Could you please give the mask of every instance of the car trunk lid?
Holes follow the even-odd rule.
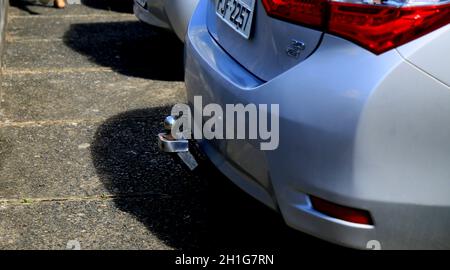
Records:
[[[261,1],[262,0],[209,0],[208,6],[207,21],[209,32],[220,46],[233,58],[254,75],[265,81],[269,80],[301,62],[311,55],[320,43],[323,33],[320,31],[304,27],[276,19],[268,16]],[[236,30],[232,23],[221,17],[221,12],[217,12],[217,8],[222,8],[222,12],[225,6],[229,9],[229,13],[226,17],[240,12],[232,12],[238,4],[252,8],[254,7],[252,18],[249,18],[250,30],[248,39],[243,33]]]

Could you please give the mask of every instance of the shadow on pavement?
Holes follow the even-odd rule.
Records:
[[[133,13],[133,0],[81,0],[81,3],[86,6],[98,9],[111,10],[111,11],[127,13]]]
[[[124,13],[133,13],[133,0],[81,0],[81,3],[86,6],[93,8]],[[26,12],[31,15],[40,15],[40,13],[32,10],[29,8],[34,6],[50,8],[54,8],[52,5],[53,0],[45,0],[49,2],[48,5],[40,3],[38,0],[35,1],[31,0],[10,0],[10,6],[15,7]]]
[[[155,139],[161,125],[161,120],[171,109],[167,107],[162,107],[125,112],[109,119],[98,128],[91,150],[92,158],[99,177],[110,192],[118,196],[115,200],[116,207],[131,214],[147,226],[152,233],[169,245],[177,249],[214,248],[281,248],[286,247],[303,248],[314,248],[335,247],[322,241],[293,230],[287,227],[280,216],[243,192],[213,168],[205,165],[198,173],[187,172],[169,156],[160,153]],[[125,194],[141,194],[141,196],[130,196]]]
[[[183,44],[174,34],[166,31],[151,27],[137,21],[126,21],[122,22],[88,23],[73,24],[64,36],[64,41],[67,46],[77,52],[88,57],[93,62],[105,67],[109,67],[118,72],[125,75],[130,76],[156,80],[171,81],[183,81],[184,77],[183,50]]]
[[[39,15],[41,14],[37,12],[30,9],[30,7],[35,6],[51,8],[53,8],[53,7],[41,4],[40,3],[36,1],[18,0],[10,0],[10,5],[11,7],[15,7],[21,10],[26,12],[31,15]]]

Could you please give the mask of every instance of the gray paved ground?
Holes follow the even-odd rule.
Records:
[[[172,34],[145,26],[137,21],[123,0],[83,0],[84,5],[74,5],[62,10],[25,4],[19,0],[13,0],[11,4],[0,96],[0,249],[65,249],[68,240],[78,240],[83,249],[185,249],[203,247],[277,247],[302,244],[317,247],[328,247],[324,243],[287,228],[280,217],[244,194],[211,168],[195,174],[187,172],[169,157],[158,153],[154,138],[160,129],[161,121],[172,105],[185,99],[183,79],[183,46]]]

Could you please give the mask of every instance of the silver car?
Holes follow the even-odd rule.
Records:
[[[173,30],[181,40],[184,40],[188,24],[194,10],[199,0],[134,0],[134,13],[140,20],[151,25],[167,29]]]
[[[186,38],[186,82],[189,104],[193,106],[196,96],[203,97],[203,104],[279,104],[279,147],[272,151],[262,151],[254,140],[198,140],[201,148],[212,162],[232,181],[254,197],[280,213],[289,226],[332,242],[349,247],[367,249],[450,249],[450,0],[405,0],[383,1],[346,0],[201,0],[191,20]]]

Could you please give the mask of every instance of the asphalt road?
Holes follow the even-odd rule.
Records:
[[[268,209],[241,191],[218,173],[209,168],[194,174],[186,171],[171,158],[158,152],[155,136],[161,129],[161,122],[173,104],[185,101],[185,91],[183,81],[183,45],[170,33],[149,27],[137,21],[123,1],[83,0],[84,5],[73,5],[64,10],[26,4],[18,0],[12,0],[10,10],[0,94],[0,249],[65,249],[69,240],[77,240],[83,249],[172,249],[253,247],[258,248],[329,248],[334,246],[288,228],[278,214]]]

